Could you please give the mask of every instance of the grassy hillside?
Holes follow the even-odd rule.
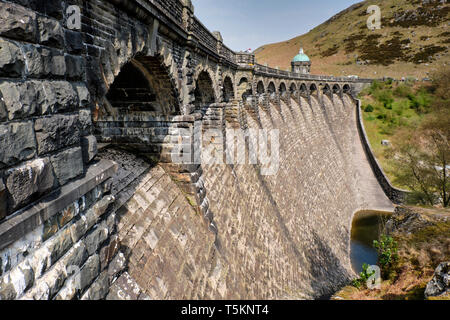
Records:
[[[325,74],[338,76],[357,75],[361,77],[380,78],[384,76],[398,78],[411,76],[421,79],[427,77],[434,71],[450,63],[449,45],[450,39],[449,23],[450,3],[443,4],[435,0],[428,4],[423,4],[424,0],[367,0],[354,5],[333,17],[306,34],[287,41],[263,46],[255,51],[257,62],[282,69],[290,69],[290,62],[302,46],[312,60],[312,74]],[[370,15],[366,13],[367,8],[374,4],[381,8],[382,22],[381,29],[372,31],[367,28],[367,20]]]

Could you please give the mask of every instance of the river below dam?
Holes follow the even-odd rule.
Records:
[[[362,272],[362,265],[365,263],[373,265],[377,264],[378,254],[373,245],[373,240],[378,240],[381,234],[384,224],[391,214],[374,211],[362,211],[355,214],[352,224],[351,239],[351,251],[350,256],[353,270],[357,273]]]

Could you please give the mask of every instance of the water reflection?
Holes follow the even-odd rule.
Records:
[[[373,211],[363,211],[355,214],[352,224],[351,241],[351,252],[350,256],[352,264],[353,270],[358,273],[362,271],[362,266],[365,262],[370,265],[376,265],[378,257],[377,251],[373,247],[373,240],[378,240],[385,222],[390,215],[391,214]]]

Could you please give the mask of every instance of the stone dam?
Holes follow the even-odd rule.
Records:
[[[189,0],[9,0],[0,1],[0,299],[312,299],[329,294],[347,282],[353,275],[349,256],[351,223],[354,213],[361,210],[392,211],[400,196],[387,180],[372,154],[361,123],[359,103],[355,95],[372,80],[301,74],[258,65],[253,54],[233,52],[225,45],[219,32],[211,32],[194,16],[194,8]],[[249,159],[252,147],[252,130],[278,131],[279,143],[276,174],[263,174],[265,163],[206,163],[194,161],[202,151],[194,138],[210,129],[223,134],[202,141],[222,159],[234,151],[226,134],[238,129],[246,135],[241,146]],[[185,162],[172,161],[182,155]]]

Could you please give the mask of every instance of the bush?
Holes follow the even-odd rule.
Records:
[[[373,106],[369,104],[364,110],[365,112],[370,113],[374,111],[374,107]]]
[[[369,273],[368,271],[369,265],[365,263],[362,265],[363,269],[361,273],[360,271],[359,278],[353,279],[352,284],[353,286],[359,289],[362,287],[367,288],[367,282],[371,276],[373,276],[375,273],[374,269],[373,271]]]
[[[374,240],[373,244],[375,249],[377,249],[379,256],[378,261],[383,277],[387,279],[391,278],[395,271],[396,264],[399,258],[398,253],[398,245],[396,241],[391,237],[383,234],[378,241]]]

